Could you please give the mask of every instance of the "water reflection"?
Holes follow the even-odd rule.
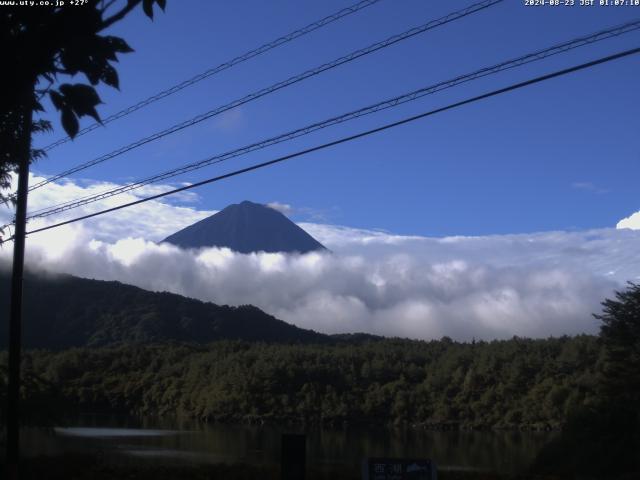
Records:
[[[553,434],[540,432],[479,432],[427,431],[408,428],[392,428],[351,426],[343,428],[213,425],[198,424],[187,420],[119,417],[115,416],[86,416],[65,420],[65,425],[51,429],[23,429],[23,450],[26,455],[61,455],[72,452],[100,452],[105,455],[118,454],[126,461],[145,461],[186,462],[195,464],[218,463],[247,463],[265,465],[278,464],[280,457],[280,437],[282,433],[305,433],[307,437],[307,461],[309,465],[358,469],[364,457],[413,457],[434,459],[440,468],[486,470],[513,473],[522,472],[528,467],[542,447],[552,438]]]
[[[166,430],[142,429],[128,428],[106,428],[84,427],[78,427],[64,428],[56,427],[52,430],[58,435],[66,436],[74,436],[94,438],[125,437],[136,437],[140,436],[144,437],[181,434],[182,433],[178,431]]]

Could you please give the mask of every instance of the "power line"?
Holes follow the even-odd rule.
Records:
[[[90,214],[36,229],[26,233],[31,234],[48,230],[136,205],[201,186],[219,181],[273,165],[314,152],[371,135],[430,116],[515,90],[602,64],[635,54],[640,53],[640,48],[634,48],[588,62],[540,76],[461,101],[439,108],[413,116],[372,129],[303,150],[265,162],[257,164],[222,175],[217,176],[189,185]],[[5,241],[14,239],[10,238]]]
[[[403,104],[470,81],[533,62],[577,48],[634,31],[640,28],[640,19],[568,41],[491,66],[432,85],[362,108],[273,137],[192,163],[116,188],[68,201],[52,207],[47,207],[33,212],[27,219],[42,218],[108,198],[160,181],[215,164],[264,148],[309,134],[315,131],[322,129]]]
[[[309,78],[377,51],[427,31],[465,17],[500,3],[505,0],[485,0],[435,20],[393,36],[364,48],[355,51],[330,62],[324,64],[252,93],[222,106],[216,108],[132,143],[102,156],[57,174],[30,187],[29,192],[54,181],[116,157],[141,146],[194,125],[222,113]]]
[[[363,0],[290,33],[258,47],[219,65],[209,69],[191,78],[153,95],[135,104],[104,118],[101,123],[94,123],[82,129],[77,133],[76,138],[143,108],[150,104],[169,96],[214,75],[262,54],[323,27],[381,1],[382,0]],[[71,140],[68,136],[59,139],[43,148],[44,151],[49,151]]]

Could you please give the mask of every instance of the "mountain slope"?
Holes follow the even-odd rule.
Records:
[[[220,306],[168,293],[151,292],[117,282],[91,280],[65,275],[30,275],[25,278],[24,299],[23,344],[28,348],[61,349],[78,346],[102,346],[123,343],[149,343],[167,341],[206,343],[222,339],[233,339],[253,341],[322,343],[329,340],[328,336],[287,324],[251,305],[236,307]],[[6,270],[0,270],[0,316],[8,319],[10,276]],[[0,329],[0,348],[6,348],[8,332],[6,326]]]
[[[291,252],[306,253],[318,250],[325,250],[325,247],[281,213],[269,207],[247,201],[237,204],[233,204],[214,215],[202,220],[167,237],[162,241],[186,248],[219,247],[226,247],[241,253],[263,252]]]

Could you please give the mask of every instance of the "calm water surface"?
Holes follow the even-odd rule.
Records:
[[[126,418],[114,416],[83,416],[65,421],[53,428],[25,428],[22,434],[23,452],[26,456],[45,455],[61,455],[72,452],[86,452],[117,456],[121,461],[130,462],[156,461],[201,464],[225,462],[232,463],[277,464],[280,458],[280,437],[282,433],[305,433],[307,437],[307,464],[322,467],[358,468],[364,458],[376,456],[432,458],[441,469],[471,469],[516,473],[524,471],[534,459],[539,450],[552,438],[553,434],[538,432],[477,432],[427,431],[408,428],[354,427],[336,428],[202,424],[188,421]]]

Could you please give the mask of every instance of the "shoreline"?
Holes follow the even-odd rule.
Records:
[[[59,457],[40,456],[22,460],[20,469],[25,480],[46,478],[50,480],[61,480],[71,478],[78,480],[105,480],[115,478],[128,478],[142,480],[199,480],[223,478],[228,480],[269,479],[280,479],[280,466],[272,464],[257,465],[237,463],[218,463],[203,465],[197,465],[186,463],[160,464],[155,460],[143,460],[133,464],[108,463],[109,458],[92,455],[73,454]],[[563,480],[567,477],[527,474],[510,474],[451,467],[438,468],[438,479],[443,480]],[[321,465],[306,465],[306,480],[361,480],[360,465],[355,465],[349,468]],[[4,470],[4,462],[0,460],[0,471]]]

